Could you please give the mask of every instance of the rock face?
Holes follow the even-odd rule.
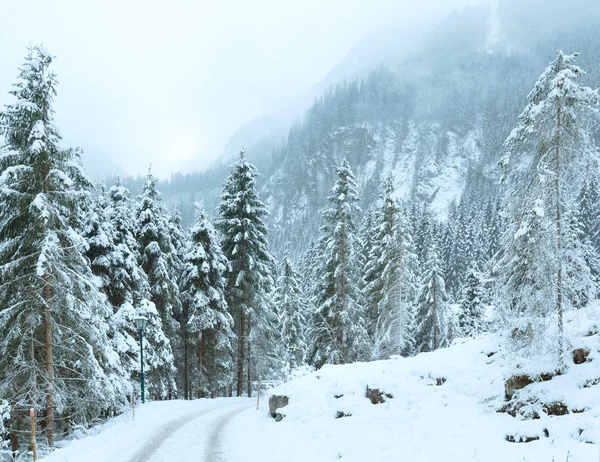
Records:
[[[578,365],[586,362],[590,351],[582,348],[580,348],[573,351],[573,362]]]
[[[277,410],[286,406],[289,404],[289,397],[282,395],[274,395],[269,398],[269,405],[270,415],[277,421],[283,420],[284,415],[277,412]]]
[[[507,400],[510,400],[518,390],[519,390],[534,382],[532,378],[526,375],[519,376],[513,376],[506,380],[505,385],[505,396]]]

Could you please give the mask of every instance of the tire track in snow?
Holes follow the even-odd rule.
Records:
[[[206,445],[204,456],[204,462],[224,462],[221,450],[221,437],[225,427],[234,416],[247,409],[249,407],[245,406],[222,416],[213,422],[214,427],[209,436]]]
[[[156,430],[146,444],[131,457],[128,462],[147,462],[157,453],[159,453],[166,440],[177,437],[175,433],[184,426],[194,423],[206,415],[221,410],[226,410],[235,406],[233,405],[222,406],[217,406],[213,407],[179,417],[169,422]],[[236,403],[234,411],[224,414],[218,414],[215,420],[209,420],[202,426],[213,429],[207,441],[205,450],[206,462],[218,462],[222,460],[219,450],[220,444],[220,433],[231,418],[235,415],[248,407],[248,403],[241,407]]]

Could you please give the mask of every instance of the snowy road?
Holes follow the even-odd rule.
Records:
[[[237,403],[233,405],[225,405],[209,411],[202,411],[194,416],[187,415],[172,421],[162,427],[149,439],[148,443],[131,458],[128,462],[164,462],[176,460],[180,462],[195,462],[199,460],[206,462],[226,462],[221,453],[221,441],[225,427],[230,420],[241,411],[248,408],[248,402],[241,405]],[[200,458],[201,453],[204,457]]]
[[[125,415],[119,417],[99,428],[97,434],[70,443],[44,458],[44,462],[98,462],[102,461],[121,462],[164,462],[169,461],[188,462],[223,462],[227,460],[222,453],[228,425],[241,411],[251,409],[255,403],[254,399],[231,398],[211,400],[176,401],[149,403],[138,408],[135,416]]]

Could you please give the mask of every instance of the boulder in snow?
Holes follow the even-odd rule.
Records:
[[[279,421],[283,419],[284,415],[280,414],[281,418],[277,419],[278,414],[277,410],[286,406],[289,404],[289,397],[282,395],[272,395],[269,399],[269,408],[271,416]]]

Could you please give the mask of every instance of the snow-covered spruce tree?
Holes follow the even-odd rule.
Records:
[[[88,244],[71,224],[81,219],[88,207],[91,185],[83,171],[76,150],[64,150],[59,147],[60,136],[53,124],[53,100],[56,95],[57,79],[51,68],[53,58],[41,46],[30,48],[11,92],[15,102],[6,106],[0,117],[0,133],[6,140],[0,158],[0,396],[12,402],[25,403],[45,413],[45,435],[50,446],[54,445],[55,425],[55,414],[68,416],[71,423],[87,424],[101,412],[124,406],[127,387],[118,357],[112,349],[107,337],[110,309],[93,276],[85,252]],[[55,430],[64,430],[59,423]]]
[[[183,268],[180,285],[182,308],[180,319],[183,351],[183,391],[185,399],[209,396],[224,396],[233,379],[234,371],[234,354],[235,336],[233,332],[233,319],[227,309],[225,298],[225,280],[224,275],[228,263],[222,251],[216,234],[212,226],[202,212],[191,230],[187,244],[183,252]]]
[[[416,273],[418,269],[418,261],[412,247],[412,239],[395,196],[394,180],[391,174],[384,182],[382,190],[382,203],[376,214],[374,236],[370,255],[367,261],[365,273],[365,298],[372,309],[369,318],[373,348],[372,359],[386,358],[394,354],[408,354],[412,351],[413,329],[413,309],[416,300],[418,285]]]
[[[180,306],[176,256],[176,250],[169,233],[169,219],[156,186],[156,181],[149,169],[141,194],[137,198],[135,209],[135,222],[136,238],[140,251],[140,265],[147,277],[150,288],[150,296],[162,320],[162,328],[171,344],[176,335],[177,329],[175,318],[180,310]],[[176,392],[175,377],[174,373],[169,379],[170,383],[169,397],[174,397]]]
[[[151,296],[148,279],[140,265],[140,256],[135,235],[135,222],[132,215],[130,194],[117,177],[116,183],[109,190],[106,202],[106,217],[112,229],[111,240],[111,252],[107,254],[108,266],[108,282],[105,286],[105,292],[112,306],[113,314],[111,318],[111,340],[120,357],[135,390],[137,390],[140,370],[140,355],[139,338],[134,319],[139,316],[147,317],[148,321],[144,334],[144,365],[147,396],[153,399],[163,399],[168,398],[173,389],[173,379],[174,363],[171,343],[164,330],[162,321],[154,304],[150,300]]]
[[[420,279],[420,289],[415,316],[415,349],[416,353],[433,351],[439,348],[446,346],[448,342],[447,335],[448,324],[451,319],[451,315],[446,292],[444,278],[441,267],[437,242],[434,232],[434,224],[428,227],[429,231],[424,241],[427,249],[427,256],[423,264]]]
[[[292,266],[290,259],[286,256],[281,263],[280,273],[277,281],[274,301],[279,317],[284,366],[288,372],[293,369],[304,364],[304,357],[306,353],[306,349],[305,330],[306,326],[305,317],[307,309],[307,303],[298,282],[298,277]]]
[[[579,194],[578,205],[578,209],[575,213],[576,226],[578,226],[579,239],[584,250],[585,259],[593,277],[596,290],[594,295],[597,299],[600,286],[600,197],[598,190],[596,179],[593,178],[588,181],[584,182]],[[581,304],[586,304],[588,294],[583,293],[579,295]]]
[[[479,334],[483,331],[484,313],[483,298],[484,296],[483,277],[475,260],[473,260],[467,273],[460,304],[460,310],[458,320],[461,335],[469,337],[473,337]]]
[[[171,271],[175,278],[176,283],[180,286],[183,267],[183,254],[185,250],[186,240],[186,236],[181,224],[182,220],[178,203],[174,208],[168,213],[169,235],[172,243],[173,249],[171,256]],[[181,298],[173,310],[173,316],[176,322],[176,330],[171,339],[172,348],[174,353],[177,372],[176,377],[176,381],[179,393],[184,393],[183,389],[184,381],[184,353],[183,332],[181,331],[182,321],[182,313]]]
[[[226,293],[226,300],[233,318],[237,337],[236,364],[236,390],[238,397],[243,394],[244,383],[246,383],[249,397],[252,393],[252,380],[258,378],[256,373],[262,373],[262,377],[275,374],[273,361],[275,346],[273,340],[277,319],[270,295],[274,283],[272,275],[273,258],[270,253],[267,237],[268,231],[263,220],[267,213],[264,203],[260,201],[255,186],[257,171],[255,166],[245,159],[245,150],[241,150],[239,160],[232,165],[230,174],[223,187],[219,210],[219,218],[216,225],[222,236],[222,249],[230,264],[226,273],[227,284]]]
[[[583,180],[584,174],[597,171],[597,148],[593,145],[589,132],[591,122],[598,120],[599,93],[576,82],[584,73],[575,63],[576,55],[566,55],[559,51],[556,60],[548,66],[529,95],[529,103],[519,118],[519,123],[504,143],[508,152],[499,163],[504,172],[503,179],[508,186],[506,196],[508,227],[503,239],[504,255],[497,268],[499,274],[497,300],[503,319],[509,320],[506,331],[509,343],[516,351],[516,358],[527,358],[538,367],[561,370],[566,367],[564,353],[566,348],[563,327],[563,313],[574,305],[573,294],[593,291],[593,281],[586,263],[584,252],[575,235],[578,231],[569,217],[576,209],[576,198]]]
[[[345,159],[337,169],[338,178],[328,199],[332,207],[325,211],[321,247],[324,251],[316,310],[312,315],[310,336],[311,340],[308,359],[311,364],[319,368],[328,363],[333,364],[347,363],[368,358],[371,350],[363,308],[357,304],[359,280],[359,272],[357,266],[357,254],[360,244],[355,225],[359,211],[357,204],[359,198],[354,176],[348,162]]]

